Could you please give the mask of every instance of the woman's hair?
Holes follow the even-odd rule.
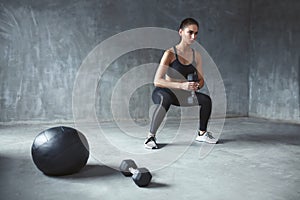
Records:
[[[179,29],[183,29],[188,26],[191,25],[196,25],[199,29],[199,24],[198,23],[195,19],[191,18],[187,18],[183,20],[180,25]]]

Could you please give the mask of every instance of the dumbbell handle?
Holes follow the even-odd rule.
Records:
[[[131,167],[127,170],[129,170],[131,174],[135,174],[137,170],[138,169],[136,169],[132,167]]]
[[[187,78],[188,82],[192,82],[196,81],[194,78],[195,74],[188,74]],[[191,91],[192,98],[193,97],[195,96],[195,91]]]

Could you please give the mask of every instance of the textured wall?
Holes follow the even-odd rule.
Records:
[[[1,68],[0,75],[1,88],[0,93],[0,111],[1,109],[0,121],[4,122],[15,121],[55,121],[68,120],[72,119],[72,114],[71,110],[72,102],[72,92],[73,84],[77,69],[82,60],[95,44],[95,37],[96,29],[95,18],[96,10],[92,4],[86,2],[78,3],[51,1],[46,2],[38,1],[1,1],[0,8],[0,39],[1,43],[0,52],[0,64]]]
[[[249,115],[267,118],[300,122],[300,101],[299,93],[300,71],[300,28],[299,24],[300,18],[300,1],[296,0],[283,1],[277,0],[252,0],[251,25],[251,53],[250,82]]]
[[[97,44],[109,37],[122,31],[139,27],[152,26],[176,29],[183,18],[190,16],[200,20],[200,41],[217,64],[224,80],[227,94],[228,110],[228,115],[239,115],[246,116],[248,112],[248,66],[249,34],[248,30],[249,18],[249,0],[244,1],[234,0],[227,1],[223,0],[156,1],[102,0],[69,1],[51,0],[32,1],[28,0],[0,0],[0,7],[0,88],[0,122],[41,121],[59,121],[72,120],[72,92],[77,70],[85,57]],[[130,53],[115,61],[104,75],[99,83],[99,90],[104,91],[106,95],[100,96],[96,102],[97,114],[100,120],[110,120],[112,117],[110,109],[110,101],[111,89],[114,85],[116,80],[133,67],[147,62],[159,62],[161,52],[156,50],[144,50]],[[146,86],[137,90],[131,100],[131,117],[136,118],[148,118],[148,110],[152,103],[150,99],[152,86]]]

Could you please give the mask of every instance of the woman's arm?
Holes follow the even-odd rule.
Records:
[[[202,66],[202,58],[200,53],[198,52],[197,51],[195,55],[196,59],[196,66],[199,83],[198,81],[198,89],[201,89],[204,85],[204,78]]]
[[[170,49],[165,51],[161,59],[160,63],[156,72],[154,80],[154,84],[156,87],[169,88],[178,89],[182,89],[182,83],[168,80],[166,80],[166,73],[174,55],[174,54]]]

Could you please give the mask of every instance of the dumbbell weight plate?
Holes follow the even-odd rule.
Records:
[[[138,168],[134,174],[133,173],[132,178],[136,185],[140,186],[138,187],[143,187],[147,186],[151,182],[152,176],[148,169],[146,168]]]
[[[126,176],[132,176],[132,174],[129,170],[129,168],[132,168],[137,169],[137,165],[136,164],[133,160],[129,159],[127,160],[123,160],[121,163],[119,168],[123,175]]]

